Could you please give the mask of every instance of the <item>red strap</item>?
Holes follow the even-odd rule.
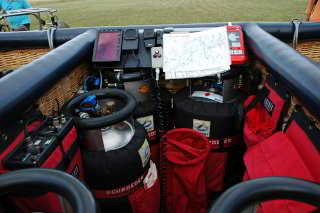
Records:
[[[220,148],[219,144],[221,143],[219,142],[223,142],[223,148],[227,148],[240,143],[242,141],[241,139],[241,135],[236,135],[238,136],[233,136],[228,138],[220,139],[209,139],[209,143],[211,144],[211,148],[214,149],[218,149]]]
[[[114,189],[108,190],[91,190],[94,194],[97,199],[107,199],[112,198],[123,197],[128,195],[135,191],[143,185],[143,181],[147,175],[149,170],[150,169],[146,169],[145,171],[138,179],[131,183],[125,186]]]

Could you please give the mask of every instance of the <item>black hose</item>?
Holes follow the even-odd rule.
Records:
[[[64,197],[64,198],[68,200],[72,208],[75,213],[96,213],[96,206],[95,201],[90,191],[77,179],[67,173],[52,169],[38,169],[27,169],[15,171],[6,174],[0,175],[0,196],[2,196],[20,191],[23,189],[30,188],[44,190],[51,192],[57,193]]]
[[[104,74],[103,72],[104,77],[108,79],[108,81],[120,83],[136,81],[142,80],[148,77],[146,73],[141,71],[142,72],[137,72],[125,74],[118,72],[105,71]]]
[[[210,209],[209,213],[232,213],[239,212],[251,204],[258,202],[283,199],[293,200],[306,203],[313,205],[317,207],[320,206],[320,184],[315,183],[303,180],[291,178],[275,177],[270,178],[265,178],[257,179],[246,182],[241,183],[231,188],[222,194]]]
[[[136,73],[123,74],[121,79],[123,82],[127,82],[136,81],[142,80],[147,76],[146,73],[142,72],[134,72]]]
[[[122,101],[126,104],[122,109],[110,115],[100,117],[83,119],[78,117],[74,117],[74,123],[77,128],[88,130],[97,129],[113,125],[123,121],[130,117],[136,108],[137,103],[135,98],[129,93],[119,89],[104,89],[102,90],[94,90],[75,97],[68,103],[67,108],[67,116],[72,116],[75,110],[80,104],[83,100],[89,96],[96,95],[97,100],[104,99],[117,99]]]

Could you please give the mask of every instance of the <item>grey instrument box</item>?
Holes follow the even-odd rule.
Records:
[[[152,47],[151,50],[151,56],[152,68],[162,68],[163,66],[163,48],[161,47]]]

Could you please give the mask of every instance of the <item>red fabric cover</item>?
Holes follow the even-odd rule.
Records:
[[[272,127],[271,120],[268,113],[266,112],[262,106],[258,103],[255,108],[254,108],[247,113],[246,119],[244,125],[244,140],[248,148],[249,147],[253,146],[256,144],[264,140],[272,135]]]
[[[206,185],[207,191],[217,192],[218,191],[222,191],[224,186],[224,182],[225,170],[227,162],[227,152],[223,153],[213,152],[208,153],[208,158],[205,164],[205,169]]]
[[[316,148],[305,133],[294,120],[293,120],[289,127],[288,128],[285,134],[292,142],[298,152],[304,161],[305,164],[309,171],[316,181],[316,182],[320,183],[320,170],[319,166],[315,166],[319,161],[320,163],[320,156],[318,151]]]
[[[247,170],[245,170],[244,177],[243,178],[243,182],[250,180],[250,178]]]
[[[171,213],[203,213],[207,211],[206,186],[204,168],[209,151],[209,143],[207,138],[197,131],[189,129],[176,129],[169,132],[163,136],[161,144],[161,155],[165,157],[165,161],[161,161],[161,170],[162,177],[166,179],[165,188],[165,196],[167,201],[165,204],[165,212]]]
[[[271,100],[274,106],[272,112],[271,116],[259,102],[253,109],[248,112],[245,119],[244,128],[244,140],[247,146],[250,147],[266,139],[272,135],[275,131],[277,127],[279,119],[285,103],[283,99],[266,83],[265,87],[269,90],[268,99]],[[244,107],[247,108],[248,106],[256,97],[250,95],[244,104]]]
[[[250,147],[244,157],[244,160],[250,179],[260,178],[274,176],[278,176],[296,178],[303,179],[315,182],[315,181],[304,161],[288,137],[283,132],[278,132],[264,141],[252,147]],[[261,203],[262,209],[264,213],[275,212],[285,212],[296,213],[309,212],[315,210],[315,207],[305,204],[293,201],[278,200]]]
[[[34,197],[30,198],[22,197],[14,197],[12,196],[10,200],[13,204],[14,208],[19,212],[24,213],[37,212],[37,211],[41,212],[52,213],[62,212],[60,205],[60,198],[56,194],[52,193],[48,193],[43,196]],[[55,168],[59,164],[62,159],[61,148],[58,146],[48,159],[44,163],[40,168]],[[83,173],[80,149],[78,149],[75,156],[71,161],[70,165],[67,172],[71,173],[76,166],[78,166],[79,175],[78,178],[82,180],[84,179],[84,173]],[[63,146],[66,153],[70,148],[72,144],[76,141],[77,135],[76,130],[74,127],[68,134],[63,141]],[[12,145],[14,147],[18,144],[24,139],[23,131],[15,140]],[[38,126],[41,122],[35,122],[28,127],[29,131]],[[12,149],[10,145],[11,151]]]
[[[131,204],[132,210],[133,213],[159,213],[160,211],[160,182],[158,177],[156,181],[154,184],[151,188],[147,189],[143,187],[141,187],[137,190],[128,196],[129,200]]]
[[[157,168],[157,169],[161,167],[159,167],[160,165],[160,144],[158,143],[154,144],[152,144],[150,145],[151,155],[151,160],[156,164]]]
[[[255,99],[255,95],[251,95],[253,96],[249,96],[246,101],[245,101],[243,105],[244,105],[244,108],[247,108],[250,103]]]

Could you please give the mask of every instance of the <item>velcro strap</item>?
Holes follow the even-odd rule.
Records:
[[[258,92],[258,93],[255,98],[247,107],[244,111],[246,113],[250,111],[252,109],[260,102],[266,98],[268,96],[269,92],[268,88],[264,87]]]
[[[221,139],[209,139],[209,144],[210,142],[212,151],[217,151],[228,148],[237,144],[241,143],[242,139],[242,137],[241,135],[238,135],[227,138]]]
[[[148,167],[145,171],[138,179],[131,183],[125,186],[114,189],[108,190],[94,190],[96,189],[91,190],[97,199],[105,199],[122,197],[126,196],[137,190],[139,188],[143,186],[143,181],[147,175],[149,170],[149,168]]]

